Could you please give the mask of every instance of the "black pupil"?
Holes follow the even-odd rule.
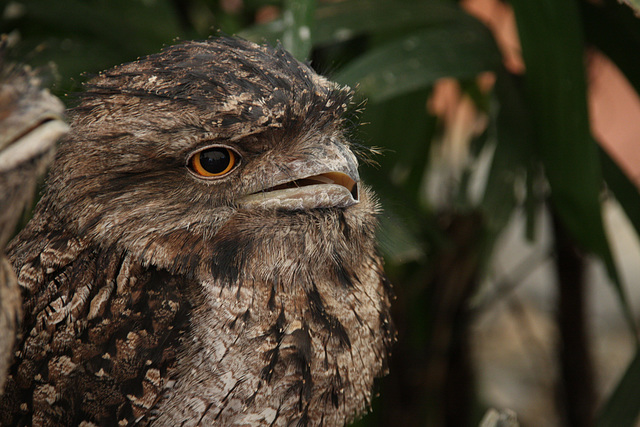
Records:
[[[229,152],[226,148],[213,148],[202,151],[200,154],[200,161],[201,165],[204,169],[210,173],[215,174],[221,173],[228,167],[231,160]]]

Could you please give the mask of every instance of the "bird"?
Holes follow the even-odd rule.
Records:
[[[219,36],[201,41],[178,42],[156,53],[97,74],[87,84],[68,114],[71,131],[60,141],[43,195],[28,225],[10,242],[7,251],[21,287],[24,314],[13,361],[0,404],[1,425],[183,425],[345,425],[370,410],[375,379],[386,374],[395,334],[390,314],[392,291],[376,241],[380,208],[375,193],[360,180],[358,166],[359,145],[352,141],[353,91],[322,76],[279,46],[260,45],[235,37]]]
[[[21,312],[20,290],[13,269],[4,255],[4,248],[14,231],[23,211],[31,202],[38,177],[42,175],[53,158],[56,140],[67,131],[67,126],[62,119],[64,108],[62,102],[42,87],[42,79],[36,70],[8,61],[9,37],[4,36],[0,37],[0,395],[2,391],[11,357]]]

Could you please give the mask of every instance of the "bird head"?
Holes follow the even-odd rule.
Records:
[[[30,203],[38,177],[43,174],[52,159],[56,140],[69,129],[62,119],[64,108],[61,102],[45,89],[41,88],[41,79],[36,72],[27,67],[8,63],[5,58],[6,40],[1,37],[0,42],[0,226],[0,253],[12,234],[23,210]]]
[[[235,38],[220,37],[200,42],[189,42],[169,47],[158,53],[101,73],[89,82],[78,106],[71,111],[72,131],[59,148],[43,206],[81,237],[142,255],[144,262],[182,273],[192,273],[207,258],[209,264],[237,265],[237,253],[250,253],[256,239],[273,246],[273,252],[284,251],[295,235],[298,249],[308,247],[309,227],[322,228],[326,239],[371,222],[375,207],[368,192],[359,182],[358,163],[345,134],[345,113],[353,95],[350,89],[326,80],[282,49],[258,45]],[[375,227],[367,225],[368,233]]]

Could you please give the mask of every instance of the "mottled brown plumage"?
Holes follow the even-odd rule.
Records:
[[[3,424],[74,425],[84,422],[99,425],[213,425],[342,425],[368,409],[374,378],[385,372],[385,362],[393,336],[389,316],[389,289],[375,245],[376,205],[371,191],[358,182],[357,163],[346,138],[343,117],[352,93],[324,79],[280,49],[274,49],[231,38],[218,38],[203,42],[190,42],[166,48],[162,53],[105,71],[90,82],[80,105],[72,111],[72,131],[59,148],[45,194],[32,221],[10,245],[9,253],[25,298],[23,335],[0,409]],[[192,159],[211,148],[235,152],[237,165],[217,178],[199,176]]]
[[[15,230],[16,225],[24,209],[31,202],[37,180],[52,160],[56,140],[66,131],[67,127],[60,119],[64,110],[62,103],[45,89],[41,89],[41,83],[37,73],[26,67],[10,63],[5,59],[7,38],[1,37],[0,42],[0,396],[2,393],[7,371],[11,358],[18,322],[21,316],[20,292],[16,278],[8,261],[4,256],[4,247]]]

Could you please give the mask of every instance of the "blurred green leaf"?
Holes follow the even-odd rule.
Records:
[[[636,352],[634,357],[615,389],[601,410],[599,415],[595,424],[596,427],[632,427],[637,425],[636,423],[640,414],[640,393],[638,393],[638,384],[640,384],[640,347],[636,347]]]
[[[456,3],[444,0],[417,1],[413,0],[351,0],[340,2],[326,2],[323,7],[318,9],[317,17],[318,27],[316,42],[320,44],[335,43],[367,33],[384,34],[398,29],[408,31],[419,28],[458,23],[475,23],[475,19],[462,10]]]
[[[523,55],[527,69],[525,80],[528,98],[537,134],[537,145],[551,189],[551,199],[554,209],[562,222],[579,244],[602,259],[614,284],[630,327],[636,327],[616,268],[603,225],[600,198],[603,180],[597,147],[590,133],[586,97],[586,85],[583,53],[584,49],[579,11],[576,0],[542,0],[534,3],[524,0],[512,0],[522,46]]]
[[[458,22],[462,20],[473,21],[471,17],[465,13],[455,3],[444,0],[417,1],[412,0],[348,0],[336,2],[321,2],[317,7],[315,15],[315,30],[313,38],[314,44],[319,45],[343,41],[365,33],[383,33],[387,31],[398,29],[413,29],[423,26]],[[238,35],[257,42],[266,40],[273,44],[278,40],[282,40],[286,27],[283,17],[280,19],[246,29]]]
[[[314,13],[316,5],[316,0],[284,0],[283,21],[284,25],[282,37],[282,44],[291,54],[302,62],[308,58],[312,47],[312,33],[314,26]]]
[[[482,202],[482,206],[485,212],[487,224],[492,233],[498,233],[505,226],[517,204],[515,189],[517,180],[523,180],[526,172],[527,164],[531,161],[533,142],[535,137],[532,124],[520,89],[517,85],[516,77],[501,69],[496,80],[495,92],[498,104],[495,125],[496,142],[491,166]]]
[[[513,0],[527,71],[525,78],[527,96],[533,117],[539,151],[545,166],[556,207],[571,232],[583,245],[597,253],[601,252],[604,236],[600,211],[599,194],[602,180],[600,174],[596,147],[591,140],[586,103],[586,88],[583,63],[583,48],[574,0],[544,0],[535,4],[522,0]],[[593,230],[585,236],[583,230]]]
[[[500,54],[490,33],[479,23],[471,25],[463,25],[455,24],[418,30],[405,37],[374,48],[353,61],[333,77],[339,81],[352,86],[359,84],[359,89],[374,102],[380,102],[399,95],[430,86],[438,79],[443,77],[470,78],[477,76],[480,72],[496,69],[501,61]]]

